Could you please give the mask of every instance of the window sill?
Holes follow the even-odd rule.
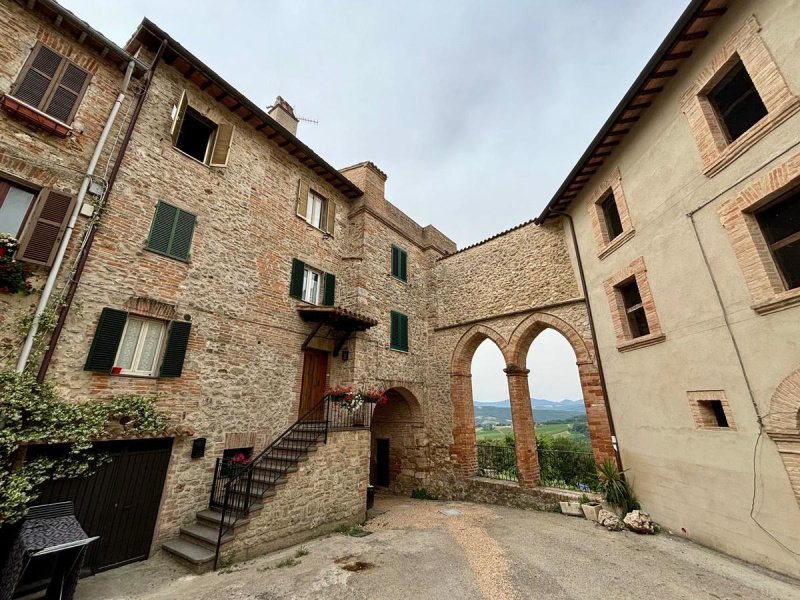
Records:
[[[751,307],[757,314],[764,315],[780,311],[794,306],[800,303],[800,288],[795,288],[778,294],[769,300],[756,304]]]
[[[143,249],[144,251],[158,255],[167,258],[186,264],[191,264],[191,259],[184,259],[170,255],[160,251],[148,248],[146,245]]]
[[[664,333],[651,333],[651,334],[639,337],[623,342],[617,344],[617,348],[619,352],[625,352],[657,344],[663,342],[666,337]]]
[[[737,139],[721,150],[717,156],[706,165],[703,172],[708,177],[712,177],[720,172],[767,134],[790,117],[800,109],[800,98],[794,96],[781,107],[768,114]]]
[[[598,252],[597,257],[601,260],[609,255],[633,237],[635,233],[635,229],[629,229],[604,245]]]
[[[407,279],[403,279],[394,275],[390,274],[390,277],[395,280],[401,283],[408,285],[408,281]]]
[[[173,145],[171,147],[174,151],[198,164],[210,169],[212,168],[210,165],[185,152]]]
[[[405,349],[394,348],[390,346],[390,351],[397,352],[403,354],[409,354],[409,350],[407,349],[403,350]]]
[[[108,375],[112,377],[116,377],[133,378],[139,379],[158,380],[160,376],[154,375],[143,375],[132,373],[109,373]]]
[[[333,235],[321,228],[316,226],[309,222],[306,218],[301,215],[296,213],[296,217],[300,220],[311,230],[317,231],[328,237],[333,237]]]
[[[4,95],[0,101],[0,106],[9,113],[54,135],[61,138],[66,138],[71,134],[72,128],[66,124],[27,104],[9,95]]]

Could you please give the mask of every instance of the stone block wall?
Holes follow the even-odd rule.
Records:
[[[330,532],[339,524],[353,524],[363,522],[366,514],[366,488],[369,465],[369,430],[330,432],[326,444],[319,445],[307,462],[299,463],[297,472],[289,474],[287,483],[277,489],[277,493],[247,525],[237,530],[233,541],[223,547],[223,556],[238,561],[299,543],[314,536]]]

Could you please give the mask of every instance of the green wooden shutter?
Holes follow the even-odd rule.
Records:
[[[400,250],[399,257],[399,271],[400,275],[399,276],[402,281],[407,281],[407,252]]]
[[[182,321],[173,321],[170,326],[167,342],[159,375],[161,377],[181,377],[191,327],[191,323]]]
[[[335,299],[335,275],[328,273],[324,273],[324,293],[323,304],[326,306],[333,306]]]
[[[396,246],[392,246],[391,251],[392,249],[392,259],[391,274],[395,277],[399,277],[400,270],[399,263],[399,250]]]
[[[176,207],[161,201],[159,201],[154,215],[147,244],[148,249],[165,254],[167,254],[169,250],[174,225],[178,211]]]
[[[399,349],[404,351],[408,351],[408,319],[407,315],[399,314]]]
[[[196,219],[195,215],[178,209],[171,244],[168,252],[170,256],[184,260],[188,260],[190,255],[190,251]]]
[[[303,283],[305,264],[301,261],[293,258],[290,285],[290,296],[294,298],[301,299],[303,290]]]
[[[102,309],[93,340],[84,366],[84,370],[97,372],[110,373],[115,360],[119,344],[121,340],[127,318],[127,312],[106,307]]]

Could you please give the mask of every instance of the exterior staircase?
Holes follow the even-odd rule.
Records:
[[[323,401],[291,426],[256,457],[246,463],[217,458],[209,508],[196,512],[196,519],[193,524],[180,528],[180,536],[161,545],[163,549],[195,572],[203,572],[216,567],[221,551],[235,539],[237,531],[241,530],[271,502],[301,463],[308,460],[319,444],[327,441],[330,411],[328,399]]]

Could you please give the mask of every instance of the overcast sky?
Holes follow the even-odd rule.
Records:
[[[230,0],[226,2],[194,0],[60,0],[68,8],[122,46],[145,15],[259,105],[268,107],[279,93],[295,107],[296,115],[318,121],[318,125],[301,122],[297,135],[336,168],[370,159],[388,174],[387,198],[423,225],[432,223],[463,247],[538,215],[676,20],[689,0],[451,1]],[[574,365],[574,359],[549,336],[540,340],[543,360],[554,359],[550,372],[560,373],[563,362]],[[575,397],[575,387],[566,383],[536,397],[554,398]],[[480,378],[475,378],[474,399],[494,399],[495,389],[481,387]]]

